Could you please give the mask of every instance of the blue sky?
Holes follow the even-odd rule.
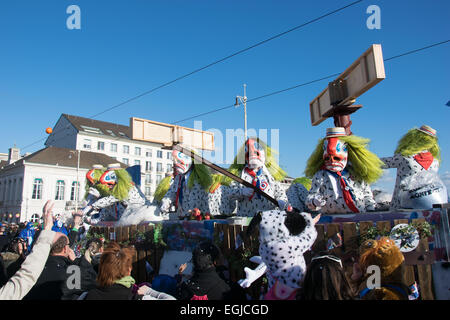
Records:
[[[6,152],[14,143],[21,148],[46,136],[44,129],[55,124],[61,113],[89,117],[168,81],[347,4],[352,1],[199,0],[123,1],[17,1],[0,3],[0,105],[3,111],[1,131],[0,152]],[[359,3],[343,11],[269,42],[97,117],[101,120],[127,124],[132,116],[170,123],[207,111],[232,104],[236,95],[242,95],[242,84],[247,83],[247,95],[249,99],[343,71],[373,43],[381,43],[385,58],[449,39],[450,23],[450,2],[442,0],[426,1],[384,1],[372,0]],[[445,105],[449,100],[450,42],[437,47],[386,62],[386,79],[356,100],[364,107],[351,117],[354,134],[372,139],[370,149],[380,156],[392,155],[398,140],[409,129],[426,123],[438,131],[443,160],[439,172],[450,181],[450,128],[449,124],[450,107]],[[256,129],[279,129],[280,165],[293,177],[302,176],[307,159],[327,127],[333,126],[331,118],[314,128],[310,125],[309,102],[327,86],[329,79],[260,100],[248,104],[248,127]],[[243,110],[232,108],[199,118],[204,128],[221,130],[243,128]],[[81,8],[81,30],[69,30],[66,26],[66,8],[73,3]],[[378,5],[381,10],[381,30],[369,30],[366,25],[368,5]],[[388,190],[393,185],[395,171],[390,170],[379,184]],[[43,147],[43,141],[21,151],[32,152]],[[193,127],[192,120],[178,124]]]

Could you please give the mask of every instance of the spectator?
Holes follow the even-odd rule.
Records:
[[[101,239],[97,238],[93,238],[93,239],[88,240],[86,244],[86,248],[85,257],[87,261],[91,263],[96,273],[98,273],[98,268],[100,261],[101,256],[104,250],[103,246],[103,242]]]
[[[237,285],[234,286],[219,276],[216,270],[216,260],[221,256],[219,248],[209,241],[206,241],[199,244],[194,250],[192,254],[192,259],[194,270],[194,272],[191,278],[181,283],[178,289],[177,297],[181,300],[226,300],[233,299],[235,300],[241,298],[242,291],[235,291],[240,294],[235,296],[235,292],[232,288],[237,288]]]
[[[138,294],[133,293],[133,287],[135,280],[131,277],[132,261],[134,253],[134,249],[129,247],[121,248],[116,242],[110,242],[101,256],[100,260],[98,276],[97,277],[97,287],[90,290],[86,296],[86,300],[135,300],[143,298],[141,290]]]
[[[52,245],[45,267],[36,284],[23,300],[66,300],[75,299],[85,291],[95,287],[95,283],[96,273],[90,263],[85,256],[76,259],[73,251],[70,247],[70,242],[69,237],[64,234]],[[75,265],[79,267],[80,281],[80,287],[71,287],[69,281],[72,274],[68,269],[70,265]]]
[[[52,214],[53,204],[49,201],[47,201],[43,209],[44,225],[44,229],[38,239],[31,253],[22,264],[21,268],[5,285],[0,288],[0,300],[20,300],[25,296],[36,282],[43,269],[49,253],[52,244],[61,236],[52,231],[51,232],[52,222]]]
[[[356,298],[342,265],[341,259],[331,255],[324,255],[322,256],[314,257],[308,267],[304,279],[303,284],[296,299],[303,300],[352,300]]]

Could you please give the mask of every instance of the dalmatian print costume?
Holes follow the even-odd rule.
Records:
[[[209,211],[211,215],[231,215],[235,212],[237,204],[236,205],[236,200],[233,200],[232,193],[233,189],[225,185],[221,185],[213,192],[208,193],[208,201]]]
[[[203,213],[210,212],[208,201],[208,195],[204,188],[199,184],[195,182],[191,189],[188,186],[188,182],[191,170],[186,173],[176,175],[168,191],[161,201],[161,211],[167,211],[162,208],[169,208],[173,206],[177,207],[176,211],[179,217],[190,216],[189,211],[198,208]],[[177,193],[178,195],[178,206],[177,203]]]
[[[318,211],[325,214],[344,213],[351,213],[351,211],[345,203],[339,180],[337,175],[327,170],[320,170],[313,176],[312,185],[308,193],[306,200],[306,204],[311,210]],[[351,191],[355,198],[353,202],[360,213],[375,210],[376,206],[370,186],[365,182],[358,182],[354,181],[347,171],[343,171],[342,175],[346,180]],[[326,203],[322,207],[317,207],[314,203],[314,198],[322,198]]]
[[[306,265],[303,254],[312,247],[317,237],[317,232],[310,214],[304,212],[300,212],[306,222],[306,227],[301,233],[295,236],[291,235],[284,223],[287,214],[295,214],[284,211],[274,210],[262,212],[259,230],[259,253],[268,270],[267,275],[268,275],[269,287],[273,286],[277,280],[283,284],[294,289],[300,287],[299,283],[303,278],[306,271]]]
[[[306,205],[306,200],[308,195],[308,191],[304,186],[303,184],[299,183],[294,183],[289,186],[289,187],[286,192],[289,204],[300,211],[304,211],[308,209]]]
[[[231,189],[229,193],[231,198],[238,200],[236,216],[243,216],[252,217],[257,213],[261,211],[273,210],[276,206],[265,198],[255,193],[251,196],[244,195],[243,191],[248,188],[240,184],[233,182],[230,186]],[[287,203],[288,199],[285,191],[280,182],[276,181],[265,166],[261,166],[260,174],[256,176],[259,181],[260,189],[272,197],[277,200],[281,200]],[[253,183],[253,178],[246,170],[242,170],[241,178],[249,183]]]
[[[92,203],[92,208],[100,213],[100,220],[104,221],[119,220],[126,208],[131,205],[142,206],[146,204],[149,204],[148,201],[142,193],[134,186],[132,186],[129,191],[127,199],[120,201],[112,195],[111,196],[103,197]]]
[[[437,174],[439,167],[439,161],[434,158],[431,164],[427,169],[417,162],[415,158],[418,154],[410,156],[405,157],[400,154],[396,154],[392,157],[381,158],[387,168],[397,168],[397,174],[395,187],[393,193],[392,200],[390,206],[390,211],[401,208],[400,190],[408,190],[408,187],[406,181],[410,179],[414,176],[419,174],[424,171],[433,172]],[[426,149],[422,152],[428,152]]]

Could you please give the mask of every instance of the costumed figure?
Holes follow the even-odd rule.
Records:
[[[197,208],[203,213],[209,212],[208,199],[208,190],[212,183],[211,175],[207,167],[203,164],[194,163],[190,157],[179,151],[173,150],[172,154],[173,158],[174,177],[169,189],[162,199],[160,208],[163,213],[168,213],[174,205],[178,217],[188,217],[191,211]]]
[[[139,189],[134,184],[128,172],[117,163],[109,165],[107,169],[102,175],[99,180],[100,184],[97,184],[97,189],[106,186],[108,187],[107,196],[100,197],[83,211],[88,211],[89,207],[100,212],[100,220],[107,221],[117,221],[117,225],[122,225],[137,224],[143,221],[159,221],[164,219],[159,213],[157,206],[152,206]],[[113,210],[100,210],[105,208],[113,208]]]
[[[305,173],[308,178],[312,178],[312,184],[308,194],[306,204],[310,210],[331,214],[336,213],[360,213],[376,210],[376,203],[369,185],[379,179],[383,172],[381,168],[383,163],[376,155],[367,149],[368,139],[352,135],[347,136],[344,127],[327,128],[325,138],[319,140],[317,147],[308,160]]]
[[[253,282],[267,272],[268,284],[269,290],[265,297],[266,300],[291,300],[295,299],[296,292],[300,287],[303,278],[306,272],[306,265],[303,254],[312,247],[317,237],[317,233],[315,225],[320,218],[320,214],[313,219],[309,213],[301,212],[289,205],[286,211],[272,210],[259,213],[253,218],[248,228],[251,234],[255,226],[259,224],[259,257],[252,257],[250,261],[260,264],[255,269],[245,268],[246,278],[238,281],[242,288],[248,288]]]
[[[86,174],[86,193],[84,197],[86,204],[83,211],[83,214],[88,222],[96,221],[101,217],[98,211],[93,209],[91,205],[100,197],[104,197],[109,195],[109,187],[106,185],[102,185],[99,181],[105,170],[103,166],[96,163]]]
[[[308,208],[306,204],[306,200],[308,195],[308,191],[311,187],[311,180],[305,177],[301,177],[293,180],[291,184],[286,191],[286,194],[288,199],[288,203],[293,207],[297,209],[302,212],[308,210]]]
[[[360,299],[365,300],[408,300],[417,299],[414,295],[415,284],[411,283],[404,283],[402,272],[402,265],[404,261],[404,256],[393,240],[387,237],[383,237],[378,240],[368,240],[361,245],[360,252],[359,266],[361,269],[361,275],[367,275],[358,281],[361,283],[359,290]],[[366,288],[367,280],[371,273],[366,271],[369,266],[379,266],[381,273],[380,288]]]
[[[431,209],[433,204],[444,203],[448,202],[448,197],[446,188],[444,184],[438,176],[438,171],[440,163],[440,150],[435,130],[428,126],[424,125],[419,128],[414,128],[408,131],[400,140],[396,149],[393,157],[380,158],[385,163],[385,168],[397,168],[396,182],[390,206],[391,211],[399,208],[414,209]]]
[[[218,174],[212,174],[212,178],[213,182],[209,190],[208,197],[208,202],[210,213],[212,216],[219,215],[231,215],[235,213],[236,207],[236,200],[232,198],[233,189],[229,187],[230,182],[223,184],[224,182],[225,176]]]
[[[153,204],[158,205],[160,205],[162,200],[173,183],[174,180],[172,174],[168,173],[167,172],[165,178],[160,181],[155,190],[153,197]]]
[[[273,155],[274,151],[262,141],[258,138],[249,138],[240,149],[233,163],[228,170],[235,175],[252,184],[279,202],[279,208],[284,209],[287,205],[288,201],[285,190],[280,182],[287,176],[286,172],[279,167]],[[233,200],[237,200],[237,208],[236,215],[250,217],[254,216],[257,212],[271,210],[277,208],[274,204],[255,192],[254,189],[246,187],[233,181],[228,177],[224,177],[222,181],[222,185],[230,185],[227,197]]]

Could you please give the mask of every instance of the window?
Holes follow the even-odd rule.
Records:
[[[167,164],[167,171],[168,173],[172,171],[172,164]]]
[[[72,181],[71,193],[70,200],[73,201],[78,201],[79,199],[79,190],[80,186],[79,182],[74,181],[73,183]]]
[[[161,150],[157,150],[157,158],[162,158],[163,156],[163,152]]]
[[[157,164],[157,168],[156,171],[158,172],[162,172],[163,171],[162,167],[162,163],[158,162]]]
[[[111,150],[109,151],[113,152],[117,152],[117,144],[113,143],[111,143]]]
[[[128,145],[124,145],[123,148],[123,153],[125,154],[129,154],[129,146]]]
[[[157,186],[161,181],[162,179],[162,175],[156,175],[156,182]]]
[[[31,222],[39,222],[40,217],[39,216],[38,214],[33,214],[31,217]]]
[[[85,125],[80,125],[80,126],[83,130],[83,131],[91,133],[99,134],[103,134],[101,130],[97,128],[93,127],[83,126]]]
[[[146,161],[146,163],[145,170],[147,171],[151,171],[152,169],[151,161]]]
[[[139,147],[135,147],[135,154],[136,156],[140,156],[141,154],[141,148]]]
[[[110,130],[106,130],[110,135],[115,137],[116,135]]]
[[[56,184],[56,189],[55,200],[64,200],[64,194],[65,182],[61,180],[58,180]]]
[[[123,158],[122,161],[124,164],[129,165],[129,159],[127,158]]]
[[[150,149],[146,149],[146,157],[152,157],[152,150]]]
[[[140,165],[140,160],[134,160],[134,164],[136,165]]]
[[[34,178],[33,186],[32,199],[42,199],[42,191],[43,183],[42,179],[38,178],[36,178],[35,180]]]
[[[167,152],[167,159],[171,160],[172,159],[172,155],[171,152]]]
[[[146,174],[145,177],[145,182],[146,184],[150,184],[152,183],[151,174]]]
[[[145,187],[145,195],[147,196],[151,196],[151,188],[149,187]]]
[[[97,149],[100,151],[104,151],[105,144],[103,143],[105,142],[99,141],[98,141],[97,145]]]
[[[91,149],[91,140],[89,139],[84,139],[83,146],[84,149]]]

